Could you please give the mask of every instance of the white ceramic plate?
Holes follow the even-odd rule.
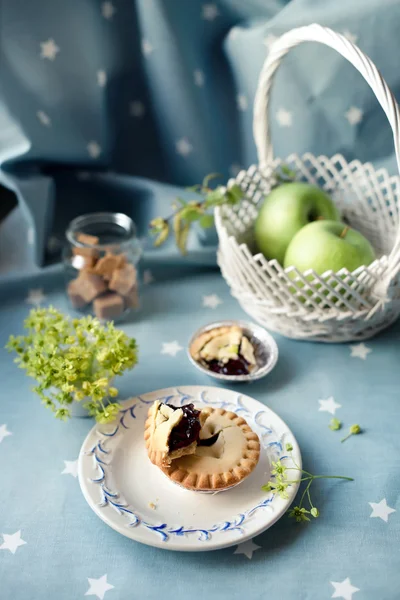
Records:
[[[126,401],[116,421],[112,424],[95,426],[84,441],[79,458],[79,481],[83,494],[91,508],[106,524],[127,537],[146,544],[170,550],[189,551],[212,550],[238,544],[261,533],[272,525],[287,511],[298,489],[298,484],[288,487],[289,499],[284,499],[262,491],[260,487],[270,479],[270,462],[279,458],[289,467],[293,459],[287,456],[285,445],[289,442],[293,447],[293,457],[297,465],[301,468],[301,454],[295,438],[284,422],[266,406],[248,396],[232,391],[214,387],[186,386],[155,391]],[[144,426],[149,406],[157,399],[179,406],[192,402],[198,407],[209,405],[234,411],[245,419],[259,436],[263,447],[259,463],[251,475],[234,488],[216,494],[188,491],[173,483],[156,467],[148,459],[143,436]]]

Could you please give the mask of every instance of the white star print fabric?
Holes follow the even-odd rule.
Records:
[[[276,335],[280,359],[269,376],[246,389],[237,387],[237,394],[248,393],[286,419],[300,444],[304,469],[316,474],[349,476],[355,481],[316,480],[311,487],[312,500],[320,512],[319,518],[301,525],[284,516],[268,530],[248,540],[245,527],[241,542],[216,552],[190,552],[179,558],[164,544],[159,548],[145,547],[108,528],[87,505],[79,487],[78,452],[93,423],[90,419],[76,418],[65,424],[54,419],[30,390],[30,383],[6,352],[0,353],[0,369],[3,379],[0,388],[0,469],[2,484],[0,519],[0,595],[15,600],[46,600],[46,596],[62,600],[71,600],[71,596],[99,600],[124,600],[131,597],[172,600],[187,600],[188,586],[192,600],[220,600],[222,588],[233,599],[266,597],[288,600],[304,598],[335,598],[342,600],[396,598],[398,575],[398,547],[400,539],[400,511],[397,486],[398,457],[397,388],[400,322],[383,335],[363,343],[323,345],[293,341]],[[214,383],[191,365],[186,353],[188,341],[197,328],[209,322],[240,318],[248,320],[217,271],[188,276],[175,267],[170,270],[153,264],[142,272],[145,311],[139,319],[122,327],[137,339],[140,351],[138,366],[118,382],[122,398],[137,393],[193,382],[203,386]],[[31,307],[54,304],[63,307],[63,292],[52,279],[45,282],[40,274],[26,283],[0,282],[0,328],[5,338],[18,330]],[[246,497],[246,486],[213,496],[184,492],[174,487],[174,509],[179,516],[180,502],[218,504],[222,519],[234,516],[223,507]],[[149,510],[152,520],[160,519],[169,486],[167,479]],[[353,423],[359,422],[363,432],[345,443],[339,442]],[[332,418],[341,419],[342,431],[333,431],[328,428]],[[131,460],[138,460],[137,446],[133,443]],[[176,586],[177,569],[183,590]],[[293,502],[295,507],[300,501],[302,490]],[[34,304],[25,303],[28,296]]]

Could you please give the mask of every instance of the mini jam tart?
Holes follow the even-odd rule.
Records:
[[[223,409],[207,407],[198,411],[191,404],[177,409],[172,413],[165,411],[158,401],[149,410],[149,416],[146,422],[145,435],[146,445],[150,459],[155,464],[173,481],[189,490],[202,491],[215,491],[229,488],[238,484],[252,472],[258,463],[260,452],[259,437],[254,433],[245,420],[234,413]],[[187,438],[189,445],[170,451],[169,444],[165,442],[165,435],[169,440],[174,439],[174,424],[178,419],[179,438],[185,437],[183,431],[185,427],[184,420],[178,418],[177,413],[189,407],[191,412],[200,413],[199,417],[193,416],[201,424],[197,440],[194,429]],[[155,422],[160,412],[169,414],[168,425],[158,417],[158,426]],[[163,450],[154,450],[161,446]],[[163,438],[162,445],[159,438]],[[179,456],[174,453],[181,452]]]
[[[145,426],[145,432],[144,436],[149,457],[152,463],[160,467],[170,465],[171,461],[184,455],[194,452],[199,439],[202,422],[201,411],[195,409],[192,403],[181,407],[175,407],[168,404],[155,401],[149,410]]]
[[[191,357],[213,372],[229,375],[248,375],[257,365],[254,352],[254,348],[252,344],[241,328],[236,326],[214,328],[205,332],[196,338],[190,348]]]

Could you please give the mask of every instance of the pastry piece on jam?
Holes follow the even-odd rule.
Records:
[[[220,327],[205,332],[196,338],[191,345],[190,350],[191,355],[194,359],[213,372],[220,373],[226,375],[248,375],[256,366],[256,362],[253,345],[240,327],[236,326]]]
[[[150,407],[145,427],[145,439],[149,457],[152,463],[158,466],[165,466],[170,465],[171,461],[184,455],[194,453],[199,439],[202,422],[201,411],[194,408],[193,404],[185,405],[181,407],[175,407],[168,404],[155,401],[153,405]]]
[[[216,491],[230,488],[244,480],[256,467],[260,454],[260,445],[258,436],[252,430],[245,420],[233,412],[218,408],[207,407],[197,411],[192,404],[177,408],[155,402],[150,409],[145,428],[145,438],[150,460],[155,464],[174,482],[190,490],[199,491]],[[166,414],[168,418],[163,420]]]

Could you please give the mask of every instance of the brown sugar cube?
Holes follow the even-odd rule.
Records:
[[[127,263],[127,259],[125,254],[124,253],[116,254],[115,251],[115,247],[111,246],[105,246],[104,248],[106,252],[106,255],[112,255],[116,257],[116,268],[121,268]]]
[[[111,320],[116,318],[123,314],[124,310],[124,301],[122,297],[115,293],[111,292],[103,295],[95,299],[93,303],[94,312],[97,318],[101,320]]]
[[[124,296],[128,295],[128,294],[136,282],[137,274],[135,267],[129,263],[122,268],[115,270],[112,275],[111,279],[109,283],[109,289],[113,290]]]
[[[77,278],[68,284],[67,291],[69,297],[71,302],[72,306],[77,309],[83,308],[87,303],[84,299],[80,293],[80,288],[77,282]]]
[[[76,237],[77,241],[88,245],[95,245],[99,244],[99,238],[96,236],[91,235],[82,233],[79,233]]]
[[[139,303],[138,288],[136,284],[135,284],[128,293],[125,297],[125,306],[128,308],[135,309],[139,307]]]
[[[110,280],[112,276],[114,271],[119,268],[123,261],[123,255],[106,254],[105,256],[100,259],[97,263],[95,267],[95,272],[100,275],[106,280]]]
[[[76,284],[76,288],[79,292],[79,294],[87,304],[88,303],[107,290],[107,286],[103,280],[100,276],[84,270],[80,272],[79,277],[75,280]]]
[[[76,236],[76,240],[81,243],[88,245],[80,247],[73,247],[72,251],[74,255],[79,256],[92,257],[96,258],[99,256],[98,251],[94,248],[88,247],[87,246],[95,246],[99,243],[99,237],[86,234],[80,233]]]

